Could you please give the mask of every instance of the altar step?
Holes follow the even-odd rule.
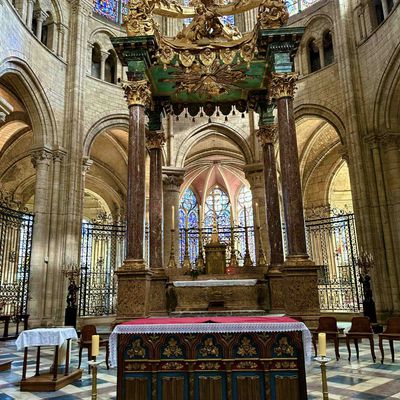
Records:
[[[178,317],[190,317],[197,316],[195,317],[224,316],[265,316],[270,314],[263,310],[211,310],[207,311],[175,311],[170,313],[171,316]]]

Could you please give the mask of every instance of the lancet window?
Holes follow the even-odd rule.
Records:
[[[112,21],[116,23],[122,23],[122,15],[127,14],[127,10],[128,0],[94,0],[94,7],[93,11],[97,14]]]
[[[228,194],[217,186],[215,186],[210,192],[206,199],[205,206],[204,227],[213,227],[214,211],[216,218],[218,227],[230,227],[231,223],[231,205]]]
[[[285,0],[290,15],[293,15],[298,13],[304,10],[308,7],[321,0]]]
[[[238,223],[241,226],[253,226],[253,214],[252,199],[252,195],[251,191],[247,186],[243,186],[239,192],[237,205]],[[245,214],[246,216],[246,222],[245,219]]]

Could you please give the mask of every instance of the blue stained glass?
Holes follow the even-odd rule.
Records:
[[[296,14],[301,11],[321,0],[285,0],[285,2],[287,6],[289,14],[292,15]]]
[[[245,220],[244,216],[246,211],[246,221],[247,227],[253,226],[253,215],[252,194],[251,190],[245,186],[243,186],[240,191],[238,197],[237,205],[238,215],[238,224],[243,227],[245,226]],[[237,249],[240,254],[244,255],[246,250],[246,246],[245,235],[244,231],[239,234],[239,239],[237,242]],[[254,234],[248,234],[248,242],[249,250],[252,260],[255,261],[255,247]]]
[[[94,12],[102,16],[115,22],[118,20],[119,8],[119,0],[95,0],[94,3]]]

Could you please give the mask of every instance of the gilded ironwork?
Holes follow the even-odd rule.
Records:
[[[272,73],[270,84],[270,97],[273,99],[278,99],[286,97],[293,97],[296,89],[296,82],[298,78],[298,73]]]
[[[289,15],[287,8],[283,0],[264,0],[259,8],[258,21],[261,29],[272,29],[279,28],[283,25],[288,21]]]
[[[278,135],[278,128],[277,124],[270,124],[266,125],[261,125],[256,133],[258,139],[261,145],[272,144],[274,144],[277,139]]]
[[[125,98],[129,106],[140,105],[140,106],[149,107],[151,104],[151,100],[152,96],[150,83],[145,79],[141,80],[133,81],[123,81],[121,85],[124,90],[125,94]]]

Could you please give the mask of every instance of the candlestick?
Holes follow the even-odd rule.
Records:
[[[167,267],[168,268],[176,268],[175,254],[174,251],[174,242],[175,230],[173,229],[171,229],[171,244],[169,261]]]
[[[95,357],[99,355],[99,339],[100,339],[99,335],[94,335],[92,336],[92,340],[91,353],[92,357]]]
[[[318,355],[321,357],[326,357],[326,334],[324,333],[319,333],[318,336],[318,348],[319,350]]]
[[[320,363],[322,382],[322,383],[323,400],[329,400],[328,386],[327,384],[326,365],[330,360],[331,362],[331,358],[318,356],[319,357],[314,358],[314,360]]]
[[[91,399],[93,400],[97,400],[97,368],[99,364],[103,362],[104,361],[98,361],[92,360],[88,362],[89,367],[91,368],[92,374],[92,394]]]
[[[172,213],[171,222],[171,230],[174,230],[175,228],[175,208],[173,204],[171,208]]]

